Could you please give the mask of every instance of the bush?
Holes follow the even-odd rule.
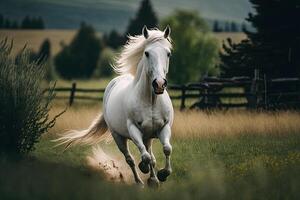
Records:
[[[77,78],[89,78],[93,74],[96,67],[99,56],[102,49],[102,42],[96,35],[94,28],[83,23],[82,23],[81,27],[75,37],[70,44],[63,47],[62,51],[55,57],[55,64],[57,72],[64,78],[68,79]]]
[[[55,123],[57,116],[52,119],[49,118],[50,103],[54,97],[53,89],[49,94],[44,101],[44,93],[40,86],[45,74],[44,66],[36,61],[31,63],[28,51],[24,50],[19,54],[19,58],[16,60],[10,56],[12,45],[7,45],[7,41],[2,41],[0,45],[0,109],[0,155],[23,155],[33,150],[35,144],[43,133],[47,132]]]
[[[218,74],[219,69],[215,67],[218,63],[219,57],[218,53],[219,47],[217,40],[210,34],[208,26],[204,20],[195,12],[181,10],[177,10],[174,14],[164,19],[162,23],[163,28],[169,24],[172,30],[171,37],[173,40],[174,47],[170,61],[169,78],[173,83],[185,83],[189,81],[199,81],[203,76],[208,75],[214,75]]]
[[[98,61],[97,67],[95,71],[94,76],[95,77],[99,78],[100,77],[111,77],[113,74],[114,73],[112,68],[111,65],[114,64],[115,53],[112,49],[108,48],[105,48],[101,54],[101,55]]]

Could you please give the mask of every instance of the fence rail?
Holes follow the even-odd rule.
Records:
[[[290,108],[288,107],[296,108],[300,108],[300,79],[294,78],[266,79],[266,76],[262,79],[256,76],[252,79],[245,77],[235,77],[228,79],[211,77],[205,78],[202,82],[194,83],[190,83],[183,85],[169,85],[168,88],[169,93],[172,100],[180,100],[180,109],[184,109],[187,108],[186,101],[190,99],[196,100],[189,108],[196,108],[205,109],[216,108],[223,109],[244,107],[249,108]],[[85,100],[102,101],[103,99],[104,88],[95,89],[83,88],[78,88],[75,82],[71,87],[63,87],[54,89],[57,95],[56,99],[68,99],[70,107],[74,103],[75,99]],[[241,88],[243,92],[228,92],[228,88]],[[85,95],[85,93],[97,93],[99,97]],[[61,96],[57,94],[68,92],[70,96]],[[234,99],[243,99],[245,102],[234,101]],[[228,99],[227,103],[224,99]]]

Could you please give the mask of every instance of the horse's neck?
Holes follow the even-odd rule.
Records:
[[[143,103],[155,104],[156,100],[156,95],[153,93],[152,88],[152,84],[150,79],[147,75],[145,69],[145,63],[140,63],[141,66],[138,66],[138,69],[134,80],[135,86],[136,91],[137,89],[137,94],[139,95],[139,99],[143,101],[145,102]]]

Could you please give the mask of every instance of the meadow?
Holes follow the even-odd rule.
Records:
[[[258,112],[242,110],[223,112],[219,111],[211,112],[188,111],[182,112],[175,110],[175,121],[172,129],[173,135],[173,153],[172,157],[173,173],[165,184],[164,182],[157,191],[148,188],[140,189],[129,183],[116,183],[107,181],[101,170],[91,168],[87,162],[87,157],[92,154],[91,148],[83,146],[75,147],[64,153],[61,147],[53,148],[54,143],[50,141],[68,129],[81,129],[87,127],[93,118],[102,110],[99,103],[92,104],[77,104],[73,107],[70,107],[48,134],[44,135],[36,146],[29,159],[21,161],[1,161],[0,182],[4,187],[0,187],[1,196],[26,199],[52,199],[57,198],[64,199],[68,198],[77,199],[152,199],[156,198],[173,199],[299,199],[300,178],[299,174],[300,164],[300,113],[291,111],[271,112]],[[99,145],[107,153],[114,156],[117,162],[125,163],[121,154],[113,142],[103,142]],[[154,150],[158,163],[158,168],[163,166],[164,157],[161,150],[161,146],[157,140],[154,144]],[[56,102],[51,112],[52,116],[65,108],[64,104]],[[138,163],[140,159],[137,150],[134,145],[129,145]],[[132,179],[130,172],[128,178]]]
[[[61,49],[61,44],[69,44],[76,33],[76,30],[63,30],[48,29],[44,30],[0,30],[0,38],[6,38],[14,40],[14,47],[12,50],[12,55],[16,55],[19,51],[23,49],[25,45],[30,49],[37,51],[39,50],[40,46],[45,39],[49,39],[51,44],[51,51],[52,55],[56,55]],[[222,42],[228,38],[228,37],[232,38],[232,41],[237,43],[246,38],[246,35],[243,33],[229,33],[223,32],[225,33],[214,33],[214,35],[219,42],[221,48]],[[101,36],[101,32],[98,32],[98,35]]]
[[[172,129],[173,136],[172,140],[173,148],[172,160],[173,168],[173,174],[156,191],[147,187],[141,189],[132,184],[132,176],[130,172],[124,174],[129,181],[121,182],[108,181],[102,169],[90,165],[87,158],[94,155],[90,146],[78,146],[64,152],[62,147],[56,147],[52,140],[70,129],[85,129],[97,115],[101,112],[102,106],[100,102],[75,101],[75,104],[66,111],[58,120],[55,126],[46,134],[41,137],[34,150],[29,156],[21,160],[0,159],[0,193],[1,199],[131,199],[152,199],[156,198],[165,199],[300,199],[300,174],[300,113],[293,111],[283,111],[269,112],[242,110],[218,111],[201,112],[188,110],[181,112],[176,108],[175,113],[175,120]],[[37,50],[44,39],[49,38],[52,45],[52,52],[54,56],[60,49],[60,41],[68,43],[74,35],[74,31],[11,31],[0,31],[0,36],[14,37],[15,45],[14,54],[28,42],[28,47]],[[113,141],[110,142],[106,140],[99,144],[105,153],[113,157],[118,164],[123,164],[128,171],[128,167]],[[87,82],[75,79],[79,87],[88,88],[104,88],[108,80],[104,79]],[[67,100],[55,100],[49,115],[53,116],[67,107]],[[161,145],[155,140],[154,150],[158,163],[158,168],[162,168],[164,159]],[[57,81],[57,87],[70,87],[72,81]],[[139,154],[135,146],[131,144],[130,147],[138,163],[140,159]],[[222,33],[218,36],[220,41],[226,38],[226,34]],[[179,102],[174,102],[175,107]],[[237,38],[243,38],[240,34]]]

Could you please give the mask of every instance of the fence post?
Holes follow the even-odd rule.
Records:
[[[70,91],[69,106],[71,106],[73,104],[75,95],[76,87],[76,82],[73,82],[72,85],[71,91]]]
[[[265,109],[268,109],[268,103],[267,88],[267,78],[265,73],[264,76],[264,101],[265,107],[264,105]]]
[[[258,85],[259,75],[259,71],[260,70],[256,69],[254,71],[254,77],[251,84],[251,91],[250,91],[252,95],[251,96],[249,99],[249,107],[253,109],[253,108],[257,108],[258,106]]]
[[[182,85],[182,88],[181,93],[182,91],[181,97],[181,101],[180,110],[186,109],[185,108],[185,97],[186,89],[185,85]]]

